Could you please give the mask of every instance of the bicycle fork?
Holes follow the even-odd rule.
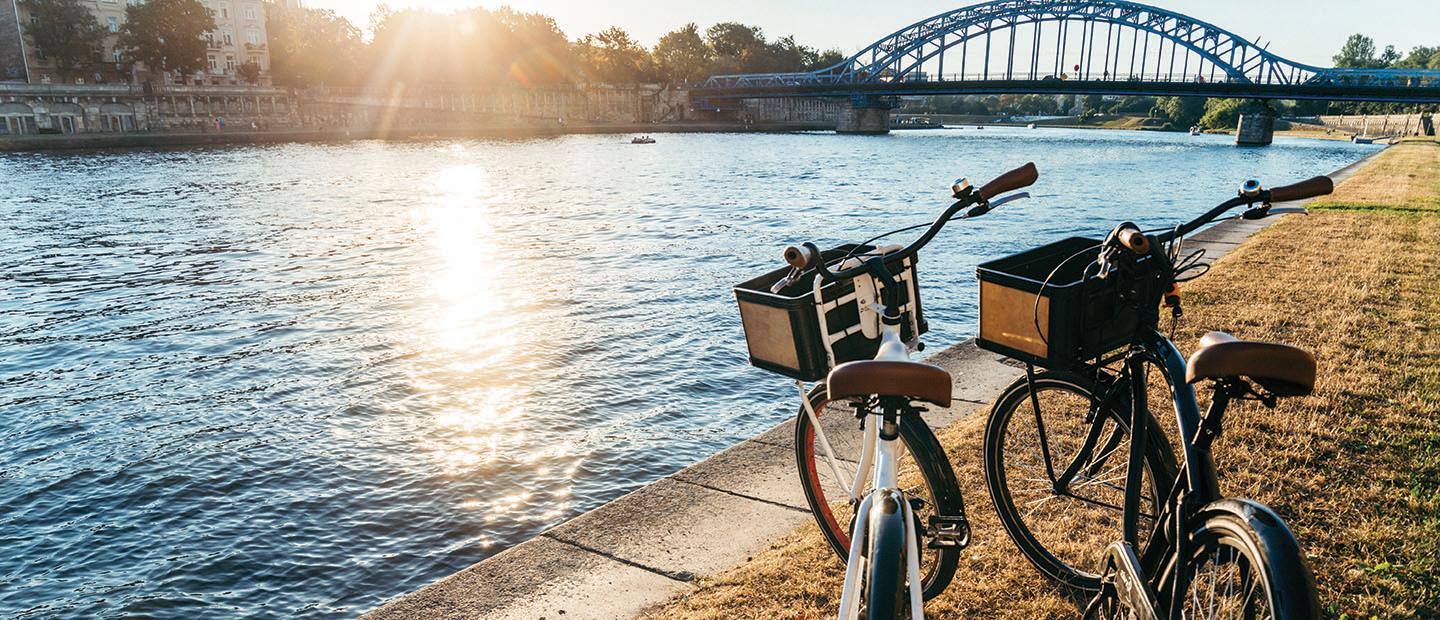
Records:
[[[903,519],[905,564],[912,620],[923,620],[923,585],[920,573],[918,539],[913,508],[898,484],[898,468],[902,447],[899,434],[898,411],[889,410],[882,404],[882,416],[865,425],[864,447],[856,477],[852,483],[851,498],[858,497],[862,482],[873,469],[872,491],[863,498],[856,510],[839,613],[840,620],[858,619],[860,603],[859,587],[866,568],[861,561],[862,554],[868,547],[873,522],[898,515]],[[883,327],[881,343],[876,359],[909,360],[908,349],[902,341],[898,323],[892,325],[887,321]]]
[[[900,444],[896,423],[891,420],[883,423],[888,428],[877,431],[875,424],[867,425],[866,444],[875,448],[865,452],[875,454],[873,490],[859,504],[852,533],[839,616],[840,620],[858,620],[861,600],[858,593],[867,566],[861,564],[862,554],[866,551],[872,528],[881,520],[900,515],[905,533],[905,566],[912,620],[923,620],[923,585],[920,573],[918,538],[912,506],[898,486],[897,464],[899,460]],[[863,470],[857,479],[863,478]]]

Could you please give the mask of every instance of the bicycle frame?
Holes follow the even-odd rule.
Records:
[[[1154,601],[1151,596],[1162,591],[1182,592],[1186,587],[1184,571],[1172,569],[1181,565],[1188,552],[1189,523],[1202,508],[1221,498],[1210,442],[1224,413],[1231,396],[1223,390],[1218,391],[1208,412],[1202,417],[1193,386],[1184,381],[1187,362],[1177,346],[1157,330],[1144,331],[1123,357],[1123,370],[1108,394],[1094,405],[1105,406],[1122,388],[1128,398],[1131,436],[1123,514],[1123,540],[1112,545],[1106,555],[1122,565],[1114,568],[1131,571],[1131,582],[1118,589],[1132,609],[1156,611],[1156,607],[1170,609],[1164,617],[1179,617],[1180,599]],[[1140,549],[1140,523],[1144,465],[1150,439],[1147,364],[1159,368],[1171,393],[1183,459],[1177,477],[1160,506],[1149,541],[1138,558],[1133,551]],[[1084,446],[1056,484],[1065,485],[1091,459],[1104,417],[1098,416]],[[1137,587],[1141,580],[1149,587]]]
[[[865,424],[861,459],[855,479],[851,483],[850,502],[859,501],[853,527],[839,614],[840,620],[851,620],[859,617],[860,596],[858,592],[862,574],[861,553],[868,538],[871,511],[878,501],[894,502],[902,507],[905,528],[906,566],[912,620],[923,620],[923,587],[920,573],[918,540],[912,508],[898,484],[898,465],[902,447],[897,428],[891,428],[882,436],[880,423]],[[887,324],[882,327],[881,345],[875,359],[885,361],[909,361],[909,350],[901,338],[900,326]],[[818,418],[810,407],[808,399],[804,399],[806,412],[834,467]],[[859,496],[862,482],[868,477],[872,479],[872,490],[862,500]],[[883,424],[894,426],[894,421]]]

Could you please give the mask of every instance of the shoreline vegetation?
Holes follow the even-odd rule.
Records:
[[[1188,352],[1203,332],[1222,329],[1245,339],[1285,342],[1311,350],[1320,362],[1318,389],[1312,396],[1285,400],[1274,410],[1250,403],[1228,416],[1226,432],[1215,448],[1225,494],[1254,498],[1275,508],[1296,532],[1315,572],[1326,615],[1342,619],[1430,617],[1440,606],[1440,372],[1440,141],[1431,138],[1406,140],[1378,156],[1326,198],[1312,204],[1309,217],[1286,217],[1247,241],[1183,291],[1187,313],[1175,340]],[[939,618],[1069,618],[1084,604],[1048,582],[1022,558],[999,525],[985,489],[979,456],[985,415],[978,413],[939,432],[962,486],[975,535],[950,589],[925,607],[928,616]],[[840,563],[811,522],[740,566],[698,579],[693,591],[648,611],[646,618],[820,618],[834,616],[843,575]]]

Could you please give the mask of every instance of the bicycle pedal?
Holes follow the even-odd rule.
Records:
[[[971,528],[967,518],[963,515],[952,516],[942,515],[931,515],[926,530],[927,548],[934,549],[962,549],[970,543]]]

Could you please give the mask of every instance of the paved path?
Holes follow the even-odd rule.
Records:
[[[689,590],[696,575],[711,575],[739,564],[811,519],[796,472],[791,421],[787,421],[754,438],[555,527],[534,538],[420,590],[391,601],[366,615],[369,620],[450,618],[609,619],[632,617],[643,609]],[[968,341],[929,357],[927,361],[945,367],[955,378],[954,407],[927,412],[925,420],[938,429],[981,410],[1024,371]],[[1208,261],[1223,256],[1271,222],[1229,221],[1187,239],[1187,249],[1206,248]],[[1338,183],[1367,162],[1368,158],[1332,175]]]

